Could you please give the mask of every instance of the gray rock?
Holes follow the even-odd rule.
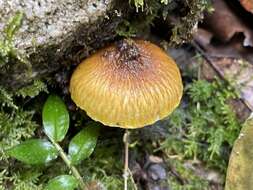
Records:
[[[168,119],[164,119],[159,121],[158,121],[155,123],[146,127],[139,129],[136,130],[136,131],[142,139],[142,140],[147,141],[152,140],[150,141],[155,141],[166,137],[167,134],[168,136],[169,131],[168,124],[169,126],[169,121]]]
[[[82,58],[87,56],[91,51],[100,47],[106,42],[115,37],[115,29],[121,21],[123,16],[126,15],[128,1],[112,0],[25,0],[0,0],[0,31],[2,31],[8,21],[17,11],[24,12],[24,18],[22,26],[16,35],[14,42],[15,46],[21,53],[25,55],[32,64],[33,73],[25,78],[20,79],[19,75],[22,71],[15,71],[10,69],[8,73],[0,73],[0,78],[5,78],[5,81],[0,80],[0,82],[9,83],[9,85],[18,86],[35,78],[39,78],[47,75],[63,67],[72,63],[76,63]],[[2,38],[2,32],[0,33],[0,38]]]
[[[165,168],[161,166],[163,165],[160,164],[153,164],[149,166],[148,171],[148,175],[152,180],[156,181],[166,179],[166,175],[167,176]]]

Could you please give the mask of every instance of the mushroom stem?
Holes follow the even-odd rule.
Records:
[[[123,141],[125,145],[125,155],[124,170],[124,175],[123,173],[124,181],[124,190],[125,190],[129,189],[127,188],[128,182],[128,178],[129,172],[128,174],[129,166],[128,168],[129,156],[129,132],[126,128],[125,133],[123,139]]]

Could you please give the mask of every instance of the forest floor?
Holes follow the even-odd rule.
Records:
[[[130,168],[129,190],[223,190],[225,185],[230,156],[234,143],[238,137],[245,122],[253,111],[253,26],[251,21],[253,17],[250,7],[253,3],[241,5],[239,1],[228,1],[214,0],[212,13],[207,13],[203,21],[196,26],[192,40],[173,49],[168,42],[157,34],[156,28],[152,28],[153,33],[148,35],[148,39],[157,42],[163,48],[175,59],[181,71],[184,85],[184,94],[180,106],[169,116],[165,119],[145,128],[130,131],[129,170]],[[12,102],[14,98],[0,88],[0,99],[7,108],[3,107],[1,111],[14,109],[16,113],[6,114],[0,111],[0,125],[2,129],[0,145],[0,190],[10,189],[19,190],[41,190],[48,181],[56,176],[69,173],[68,167],[64,165],[60,158],[44,166],[36,166],[24,165],[4,154],[4,149],[12,147],[25,139],[37,137],[44,138],[45,134],[38,123],[42,123],[41,118],[41,109],[49,93],[57,93],[58,88],[48,87],[36,80],[34,84],[40,94],[32,94],[29,88],[19,92],[19,97],[14,99],[23,105],[22,110],[18,110]],[[122,178],[124,156],[123,129],[102,127],[95,149],[91,156],[76,167],[87,182],[90,190],[102,189],[115,190],[123,189],[123,176]],[[80,125],[85,125],[92,120],[83,112],[75,112],[76,108],[66,95],[64,99],[70,114],[71,126],[65,139],[60,143],[64,150],[76,132],[80,130]],[[36,103],[35,112],[23,111],[28,109]],[[28,94],[32,98],[22,99]],[[249,189],[237,189],[241,190],[251,190]]]

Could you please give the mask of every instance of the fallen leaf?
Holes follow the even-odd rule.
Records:
[[[241,98],[243,98],[245,102],[252,111],[253,109],[253,74],[252,76],[253,70],[253,65],[246,61],[239,59],[235,59],[222,58],[218,59],[214,60],[216,61],[212,61],[212,63],[224,78],[228,80],[232,86],[233,86],[240,92]]]
[[[224,0],[214,0],[213,2],[213,6],[215,10],[212,14],[207,14],[205,18],[205,23],[204,21],[203,27],[208,29],[209,33],[210,32],[221,41],[226,42],[230,41],[236,34],[241,33],[244,35],[243,46],[253,46],[253,32],[243,20],[237,16]]]
[[[212,40],[214,38],[213,34],[206,30],[201,28],[199,28],[197,33],[195,35],[194,33],[194,38],[195,42],[201,46],[209,57],[220,58],[230,58],[245,59],[250,62],[253,62],[253,48],[249,47],[245,47],[242,45],[242,41],[244,37],[241,35],[237,35],[232,38],[229,42],[223,43],[213,43]]]
[[[247,120],[242,129],[239,135],[239,136],[235,142],[234,145],[230,158],[227,174],[225,190],[252,190],[253,184],[253,167],[252,163],[253,157],[253,137],[252,139],[253,133],[253,119],[251,116],[251,118]]]
[[[253,0],[240,0],[240,2],[245,9],[246,10],[249,12],[253,13]]]

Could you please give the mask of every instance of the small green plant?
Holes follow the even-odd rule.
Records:
[[[129,4],[134,4],[135,8],[136,8],[136,12],[140,11],[139,10],[140,8],[142,12],[144,10],[144,6],[147,2],[148,4],[148,0],[129,0]],[[172,1],[173,0],[155,0],[159,3],[161,3],[166,5]]]
[[[185,89],[185,103],[170,116],[170,120],[169,133],[165,141],[161,144],[161,148],[169,158],[180,158],[181,162],[187,160],[191,160],[195,163],[202,162],[208,167],[216,169],[224,178],[231,149],[236,138],[238,137],[241,126],[237,118],[235,113],[229,104],[229,100],[237,98],[237,93],[232,89],[230,85],[223,81],[217,79],[212,82],[209,82],[205,80],[198,80],[188,84]]]
[[[208,186],[209,186],[208,182],[204,179],[199,176],[196,175],[193,171],[186,167],[185,168],[185,163],[182,162],[182,160],[172,159],[169,161],[169,165],[173,168],[175,169],[178,174],[178,176],[176,176],[172,174],[168,177],[168,183],[171,187],[171,189],[176,190],[209,190]]]
[[[135,8],[136,6],[136,10],[138,13],[138,9],[141,8],[143,12],[144,2],[144,0],[135,0],[131,1],[131,0],[129,1],[130,5],[133,1]]]
[[[23,17],[23,15],[21,12],[17,12],[15,16],[13,18],[12,17],[2,33],[3,35],[3,39],[0,39],[0,69],[1,69],[7,64],[11,62],[15,63],[17,62],[26,65],[29,70],[31,66],[30,64],[25,57],[20,54],[17,50],[13,44],[13,41],[15,34],[19,29],[21,25]]]
[[[79,184],[81,190],[86,189],[86,185],[77,169],[76,169],[75,165],[79,164],[81,161],[89,157],[92,153],[96,145],[97,140],[99,133],[99,125],[95,123],[91,123],[86,127],[80,131],[77,135],[73,137],[69,144],[68,151],[68,156],[59,144],[65,137],[67,133],[69,126],[69,115],[65,105],[61,99],[57,96],[51,95],[47,100],[43,108],[42,118],[43,122],[44,131],[49,140],[45,139],[30,139],[23,142],[11,148],[6,151],[7,155],[11,156],[27,164],[37,165],[42,164],[46,164],[54,160],[59,156],[60,156],[71,172],[72,175],[60,175],[49,181],[44,190],[56,190],[61,189],[72,190],[76,189]]]

